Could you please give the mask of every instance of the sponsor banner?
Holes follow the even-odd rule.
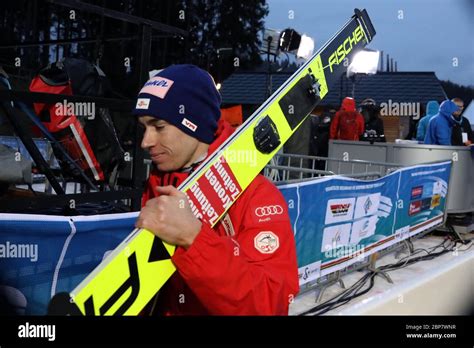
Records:
[[[298,274],[299,282],[300,286],[304,284],[308,283],[319,278],[320,277],[321,267],[321,263],[322,262],[318,261],[311,264],[305,266],[298,269]]]
[[[328,224],[339,222],[348,221],[352,220],[354,210],[355,202],[355,198],[342,198],[338,199],[334,199],[327,202],[326,217],[325,221],[327,225]]]
[[[353,223],[350,239],[350,244],[355,245],[359,244],[361,240],[372,236],[375,234],[377,219],[377,215],[372,215],[372,216],[358,220]]]
[[[421,198],[425,198],[432,197],[433,195],[433,191],[434,183],[430,182],[428,183],[424,183],[426,184],[422,185],[423,189],[423,192]],[[417,199],[419,199],[418,197]]]
[[[386,248],[395,243],[443,223],[446,204],[451,162],[408,167],[374,181],[363,181],[336,176],[279,187],[287,202],[288,209],[296,240],[300,285],[306,284],[358,261],[376,251]],[[131,233],[138,213],[128,213],[81,217],[11,214],[0,214],[0,300],[8,300],[16,314],[45,315],[50,296],[62,291],[68,291],[77,285],[113,250]],[[199,207],[194,211],[205,214],[210,221],[215,214],[210,207],[224,207],[227,195],[232,199],[240,194],[241,190],[223,162],[212,169],[213,175],[195,187],[201,189],[202,183],[211,187],[202,197],[196,189],[190,200]],[[262,231],[263,235],[255,236],[254,245],[261,253],[271,253],[279,248],[279,239],[270,231]],[[253,214],[268,215],[260,218],[279,216],[279,207],[263,207]],[[412,200],[413,187],[423,186],[422,199]],[[420,212],[410,215],[410,204],[414,201],[420,201]],[[432,204],[427,209],[428,198]],[[222,191],[216,182],[221,183]],[[336,221],[343,216],[343,221]]]
[[[374,194],[358,197],[357,199],[354,218],[356,219],[362,217],[371,216],[376,213],[379,208],[380,199],[381,193],[376,193]]]
[[[349,243],[351,227],[351,223],[347,224],[342,224],[334,225],[327,227],[323,230],[323,239],[321,251],[324,252],[329,251],[333,249],[348,245]]]
[[[398,240],[400,241],[405,239],[409,237],[410,231],[410,226],[404,226],[400,228],[399,227],[396,231],[395,229],[395,235],[397,239]]]
[[[299,213],[299,209],[300,205],[299,200],[298,187],[293,188],[295,189],[289,190],[285,190],[285,199],[287,203],[288,212],[291,222],[292,222],[293,232],[296,236],[298,233],[298,224],[297,224]]]
[[[288,203],[291,221],[294,227],[300,273],[305,267],[320,262],[321,276],[344,268],[375,252],[416,234],[443,223],[446,206],[446,199],[451,166],[451,162],[443,162],[434,164],[406,167],[376,180],[365,181],[337,176],[333,176],[315,180],[280,186],[282,192]],[[300,276],[300,285],[308,283]]]
[[[415,200],[416,199],[420,199],[422,197],[423,191],[423,186],[417,186],[413,188],[412,187],[411,195],[411,199]]]
[[[433,195],[441,195],[443,191],[443,182],[441,181],[435,181],[433,185]]]
[[[431,208],[434,208],[440,205],[441,197],[441,195],[437,194],[433,195],[433,196],[431,200]]]
[[[411,216],[416,214],[420,212],[421,211],[422,201],[420,200],[409,203],[411,204],[410,205],[410,206],[408,214]]]
[[[451,168],[450,164],[437,164],[435,165],[421,165],[405,168],[400,175],[400,183],[398,191],[399,199],[404,204],[397,210],[396,229],[406,226],[410,226],[411,230],[416,225],[416,234],[434,226],[427,223],[437,217],[443,217],[442,221],[444,221],[444,216],[446,208],[446,202],[450,172]],[[411,198],[411,188],[423,186],[423,191],[420,199],[415,200]],[[439,222],[439,218],[434,220]]]
[[[21,214],[1,214],[0,219],[0,302],[10,309],[11,314],[43,315],[47,314],[47,305],[52,296],[57,293],[70,290],[76,286],[113,250],[133,231],[138,212],[133,213],[87,216],[56,216]],[[17,246],[19,251],[28,246],[23,253],[12,254],[13,246]],[[2,245],[8,246],[9,253],[1,253]]]
[[[431,208],[432,198],[426,198],[421,200],[421,211],[429,210]]]

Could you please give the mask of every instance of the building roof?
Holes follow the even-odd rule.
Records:
[[[267,89],[269,82],[267,81],[268,75],[263,72],[248,73],[234,73],[222,83],[221,93],[224,104],[262,104],[269,96]],[[278,89],[293,73],[283,73],[279,74],[270,74],[271,79],[272,93]]]
[[[386,102],[390,99],[394,102],[419,102],[424,104],[431,100],[444,101],[447,97],[441,85],[434,72],[380,72],[374,75],[361,75],[356,77],[355,96],[357,103],[366,98],[373,98],[377,103]],[[259,72],[255,73],[238,72],[232,75],[223,82],[221,92],[224,104],[254,104],[258,105],[264,102],[267,97],[267,74]],[[352,82],[344,76],[335,85],[321,103],[321,105],[328,105],[339,106],[341,99],[352,94]],[[290,77],[292,73],[276,73],[271,75],[273,92]]]

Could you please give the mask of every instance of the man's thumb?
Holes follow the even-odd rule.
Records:
[[[170,185],[166,186],[158,186],[157,185],[156,190],[160,195],[164,195],[175,196],[179,195],[180,191],[178,190],[174,187]]]

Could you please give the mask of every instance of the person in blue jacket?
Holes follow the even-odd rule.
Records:
[[[460,109],[452,100],[446,100],[441,103],[439,113],[432,117],[429,122],[427,131],[424,140],[424,144],[441,145],[451,145],[452,128],[455,121],[452,114]]]
[[[433,116],[435,116],[439,111],[439,104],[436,100],[432,100],[427,103],[426,108],[426,115],[420,119],[420,120],[417,127],[416,140],[423,142],[425,137],[429,122]]]

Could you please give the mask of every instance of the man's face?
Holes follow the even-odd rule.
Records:
[[[464,103],[459,101],[455,101],[454,103],[460,108],[459,110],[454,112],[452,116],[459,117],[463,111],[464,107]]]
[[[167,172],[179,170],[192,164],[193,157],[199,144],[199,141],[183,132],[179,129],[166,121],[157,119],[150,116],[143,116],[139,118],[139,122],[144,128],[144,135],[141,143],[141,147],[149,152],[152,162],[157,166],[158,170]]]

